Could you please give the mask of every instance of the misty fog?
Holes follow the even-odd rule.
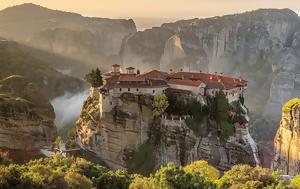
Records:
[[[68,124],[73,123],[77,119],[80,114],[81,109],[84,101],[88,95],[88,90],[85,90],[85,91],[73,94],[67,93],[64,96],[58,97],[52,100],[51,103],[53,105],[56,116],[55,123],[58,128],[60,128]]]

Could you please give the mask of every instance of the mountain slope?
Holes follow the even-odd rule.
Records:
[[[63,95],[66,92],[74,92],[81,91],[84,87],[84,83],[80,80],[70,76],[65,75],[48,66],[45,62],[33,57],[28,51],[24,50],[24,47],[15,42],[7,41],[3,39],[0,42],[0,79],[8,77],[12,75],[20,75],[24,76],[38,85],[42,92],[51,98]]]
[[[119,63],[120,60],[116,57],[119,53],[123,39],[127,36],[136,32],[136,27],[133,20],[98,18],[84,17],[78,14],[49,9],[29,3],[8,8],[0,11],[0,36],[17,41],[45,50],[55,53],[90,64],[104,67],[110,65],[110,63]]]

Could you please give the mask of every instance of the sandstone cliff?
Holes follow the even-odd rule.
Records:
[[[189,126],[188,117],[182,116],[183,117],[167,115],[157,118],[153,118],[152,105],[153,96],[136,96],[125,93],[120,97],[112,99],[112,108],[110,112],[105,113],[101,113],[100,109],[103,104],[99,99],[99,93],[96,89],[92,89],[90,95],[84,104],[80,117],[77,122],[77,143],[85,150],[90,152],[104,161],[109,167],[114,169],[125,168],[145,174],[146,170],[149,172],[154,169],[173,161],[177,165],[185,165],[196,160],[203,159],[222,170],[226,170],[233,165],[240,163],[247,163],[253,165],[259,164],[258,151],[255,143],[249,133],[248,128],[248,119],[247,110],[240,102],[236,102],[230,105],[231,111],[226,113],[231,115],[232,124],[227,127],[233,127],[232,132],[228,131],[228,137],[223,140],[218,130],[218,125],[215,120],[209,119],[201,124],[196,125],[196,130],[201,127],[200,131],[195,131]]]
[[[56,137],[56,129],[54,125],[54,120],[55,116],[54,111],[48,99],[41,94],[37,86],[21,76],[11,76],[0,81],[0,150],[7,151],[13,160],[22,162],[40,154],[40,149],[48,146],[52,144]]]
[[[277,169],[283,172],[283,174],[292,175],[297,175],[300,171],[300,167],[299,163],[300,159],[300,117],[300,99],[294,99],[288,102],[287,102],[283,109],[282,113],[282,117],[278,131],[274,140],[274,146],[275,150],[274,157],[272,164],[272,169]]]

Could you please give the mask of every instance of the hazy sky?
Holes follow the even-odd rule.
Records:
[[[87,16],[112,17],[114,18],[123,17],[163,17],[167,18],[194,17],[205,17],[242,12],[259,8],[290,8],[297,12],[300,10],[300,0],[33,0],[29,1],[23,0],[0,0],[0,8],[2,9],[10,6],[29,2],[55,9],[70,11],[80,13]]]

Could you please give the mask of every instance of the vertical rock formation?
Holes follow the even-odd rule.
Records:
[[[260,9],[258,10],[244,13],[211,18],[186,20],[163,24],[160,28],[156,28],[143,33],[139,33],[131,36],[124,42],[123,49],[131,49],[130,54],[125,51],[122,55],[125,64],[129,64],[133,60],[139,60],[140,64],[155,67],[164,69],[169,71],[170,68],[177,71],[180,69],[191,70],[207,70],[210,72],[220,72],[242,77],[248,80],[250,84],[247,90],[247,104],[254,114],[254,122],[252,129],[258,131],[255,133],[258,140],[265,145],[267,141],[271,146],[276,130],[273,123],[279,121],[280,115],[280,107],[289,99],[297,97],[300,91],[299,76],[300,71],[299,34],[299,18],[296,13],[288,9]],[[162,33],[172,35],[167,38],[161,34],[160,40],[164,45],[160,44],[152,52],[151,56],[158,57],[154,59],[150,59],[146,53],[138,50],[143,49],[150,43],[145,42],[150,39],[145,33],[153,33],[154,29],[159,34],[158,30]],[[267,134],[261,132],[261,128],[267,128],[271,131]],[[138,36],[146,36],[138,41],[134,40]],[[268,145],[267,149],[272,151],[272,147]],[[264,157],[273,156],[268,153]],[[179,54],[177,49],[183,49]],[[271,162],[269,158],[264,162]],[[180,41],[180,48],[177,48]],[[175,40],[175,36],[180,39]],[[156,39],[160,37],[156,35]]]
[[[278,131],[274,140],[274,150],[275,148],[274,158],[272,164],[272,169],[277,169],[283,172],[283,174],[294,175],[300,172],[300,99],[293,99],[285,104],[282,110],[282,117]]]
[[[40,149],[49,147],[56,138],[56,129],[54,125],[54,120],[55,116],[54,111],[48,99],[42,95],[36,85],[30,82],[22,76],[12,76],[0,81],[0,151],[8,151],[12,159],[18,162],[21,162],[29,160],[35,156],[41,155]]]
[[[231,109],[229,113],[233,124],[227,127],[233,127],[233,131],[225,141],[221,141],[216,121],[212,119],[197,126],[201,129],[202,135],[191,129],[187,124],[188,117],[184,116],[174,116],[168,115],[158,118],[153,118],[152,105],[153,96],[142,95],[141,96],[128,93],[124,93],[120,96],[110,96],[110,104],[103,104],[102,97],[98,89],[92,89],[90,95],[85,102],[80,117],[77,122],[77,143],[85,150],[93,154],[100,159],[111,168],[116,169],[120,169],[128,168],[128,161],[132,160],[135,153],[139,153],[139,150],[146,151],[146,154],[152,154],[152,149],[155,156],[155,164],[153,168],[157,168],[170,162],[174,162],[177,165],[185,165],[197,160],[203,159],[222,170],[226,170],[235,164],[244,163],[255,165],[260,164],[258,157],[258,151],[255,143],[249,133],[248,128],[248,110],[239,102],[234,102],[230,105]],[[150,148],[140,149],[139,146],[146,144],[153,145],[154,149]],[[141,165],[137,162],[132,162],[137,166],[142,166],[150,162],[142,161]],[[105,107],[105,111],[100,111]]]

